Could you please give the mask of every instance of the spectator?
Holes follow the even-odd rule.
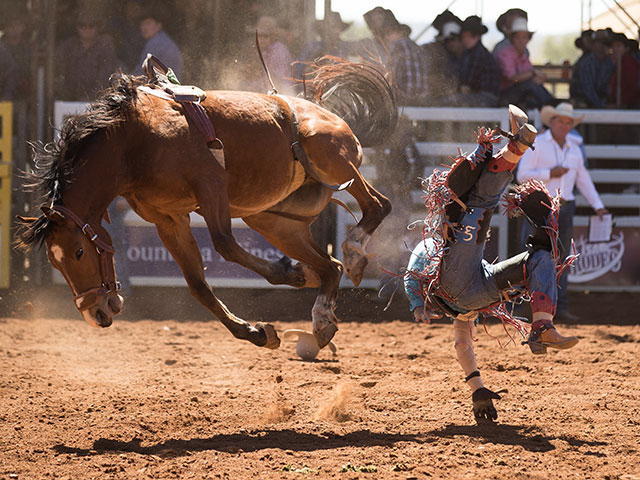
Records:
[[[375,51],[371,53],[377,57],[381,64],[387,64],[389,51],[384,44],[382,27],[386,17],[389,15],[390,11],[379,6],[371,10],[366,12],[363,17],[374,38],[373,46]]]
[[[381,28],[383,42],[390,53],[387,63],[387,67],[391,72],[398,91],[399,103],[403,105],[425,105],[428,100],[427,62],[423,50],[409,38],[412,28],[398,22],[392,11],[386,10]]]
[[[31,82],[31,47],[29,39],[25,34],[27,30],[26,20],[27,10],[10,10],[6,15],[2,29],[4,34],[0,40],[0,58],[4,58],[0,63],[3,72],[0,76],[5,75],[9,77],[6,91],[0,87],[2,98],[9,99],[15,101],[25,100],[30,96]],[[11,59],[7,60],[5,55],[10,55]]]
[[[490,107],[496,106],[498,102],[499,84],[499,70],[493,56],[482,44],[481,38],[488,30],[479,17],[474,15],[465,19],[461,26],[461,41],[465,50],[462,58],[459,82],[460,86],[460,93],[454,97],[454,101],[457,105]]]
[[[512,8],[500,15],[497,20],[496,25],[499,31],[504,34],[504,38],[499,42],[495,46],[492,52],[495,58],[502,49],[512,44],[509,39],[512,29],[512,24],[516,18],[523,18],[526,22],[528,19],[528,15],[526,11],[518,8]],[[526,50],[527,57],[529,55],[528,49]]]
[[[592,40],[593,30],[589,29],[582,32],[580,37],[579,37],[574,41],[575,47],[583,51],[583,56],[591,51],[591,46]]]
[[[179,80],[183,74],[183,62],[182,55],[178,46],[164,30],[164,20],[165,16],[163,8],[159,2],[147,8],[140,14],[140,31],[143,38],[146,42],[138,60],[138,64],[133,71],[134,75],[143,75],[142,65],[148,53],[152,54],[173,70]]]
[[[501,74],[500,103],[505,105],[512,104],[522,106],[526,109],[538,109],[553,101],[553,97],[544,87],[545,76],[532,67],[526,48],[533,34],[528,28],[526,20],[520,16],[513,21],[509,38],[511,45],[504,47],[498,52],[497,59]]]
[[[615,105],[618,108],[637,108],[640,104],[640,64],[631,53],[631,43],[627,37],[621,33],[614,33],[612,37],[612,55],[615,66],[610,85],[610,103]]]
[[[260,44],[260,48],[266,65],[269,71],[272,80],[277,91],[284,94],[293,94],[293,76],[292,67],[294,60],[289,50],[279,39],[279,30],[277,21],[274,17],[268,16],[263,16],[258,19],[255,27],[247,30],[254,35],[257,30]],[[246,80],[245,88],[254,91],[264,92],[270,88],[265,75],[257,75],[254,73],[250,80]]]
[[[88,10],[83,10],[78,13],[76,24],[76,34],[68,38],[58,45],[56,52],[56,75],[55,84],[56,98],[60,100],[77,101],[85,101],[94,99],[99,91],[108,85],[109,78],[119,66],[119,62],[116,56],[113,42],[110,36],[99,33],[100,21],[95,12]]]
[[[580,148],[579,137],[568,133],[583,119],[574,114],[573,106],[569,103],[563,102],[556,107],[546,106],[541,110],[541,121],[550,128],[537,137],[534,143],[535,149],[528,150],[521,159],[517,174],[517,180],[521,183],[531,179],[535,179],[544,182],[552,197],[559,193],[562,201],[559,216],[559,239],[561,244],[563,261],[570,252],[573,229],[573,217],[575,213],[575,199],[573,191],[576,186],[601,219],[608,212],[601,201],[584,163],[584,158]],[[566,322],[576,322],[578,317],[569,312],[569,305],[567,296],[568,270],[565,270],[559,281],[558,300],[556,318]]]
[[[302,80],[307,62],[310,62],[325,55],[330,55],[342,58],[346,58],[356,50],[356,42],[346,42],[340,39],[342,32],[349,28],[351,24],[343,21],[339,13],[331,11],[326,18],[315,23],[315,30],[320,38],[306,45],[302,50],[299,56],[299,60],[294,67],[295,76],[296,80]]]
[[[427,79],[430,89],[430,102],[436,105],[450,105],[450,97],[456,94],[458,90],[458,81],[461,61],[464,50],[460,37],[462,21],[447,9],[436,17],[432,24],[439,32],[434,41],[422,46],[427,59]]]
[[[122,15],[112,17],[110,28],[114,38],[117,57],[124,63],[124,69],[128,72],[134,71],[138,65],[140,54],[145,44],[145,40],[142,36],[140,29],[140,17],[142,13],[143,4],[142,0],[129,0],[124,2]]]
[[[611,39],[610,34],[606,29],[593,32],[591,40],[591,51],[584,54],[574,66],[570,87],[571,98],[578,107],[601,108],[606,106],[609,93],[610,83],[614,70],[614,63],[609,54]]]

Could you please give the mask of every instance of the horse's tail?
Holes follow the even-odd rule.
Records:
[[[305,97],[339,116],[347,123],[364,147],[382,144],[394,132],[398,119],[398,111],[395,93],[386,78],[381,65],[372,63],[356,63],[330,56],[325,56],[313,62],[304,77]]]

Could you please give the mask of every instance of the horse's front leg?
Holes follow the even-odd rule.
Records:
[[[218,318],[231,332],[237,338],[247,340],[256,345],[274,349],[279,347],[280,341],[272,325],[259,322],[255,327],[232,314],[226,307],[215,295],[205,279],[202,259],[199,248],[191,232],[188,214],[180,217],[168,217],[156,223],[157,230],[160,238],[180,267],[192,295]]]
[[[284,284],[299,288],[306,286],[308,282],[305,271],[297,266],[291,264],[290,259],[286,257],[276,262],[271,262],[255,256],[240,247],[232,233],[230,213],[226,182],[222,179],[216,180],[207,177],[194,189],[199,207],[198,211],[204,218],[216,251],[227,261],[239,264],[253,271],[262,276],[270,283],[275,285]]]

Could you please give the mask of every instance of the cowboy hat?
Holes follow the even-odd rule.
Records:
[[[506,34],[510,34],[510,25],[513,21],[514,18],[519,17],[528,20],[528,16],[527,12],[519,8],[511,8],[503,13],[499,16],[496,22],[496,26],[501,33]]]
[[[431,25],[440,32],[443,32],[444,26],[449,23],[454,22],[460,24],[462,23],[462,20],[450,11],[446,10],[436,16]]]
[[[282,336],[283,340],[297,337],[296,354],[302,359],[306,361],[311,361],[315,359],[321,349],[320,348],[314,335],[310,332],[299,329],[288,329],[283,332]],[[334,357],[337,351],[335,344],[330,341],[327,345],[334,355]]]
[[[489,30],[486,26],[482,24],[481,18],[476,15],[473,15],[468,17],[462,22],[461,29],[462,32],[466,31],[478,36],[484,35]]]
[[[513,21],[509,35],[520,32],[524,32],[528,33],[530,38],[531,38],[534,32],[529,30],[528,27],[527,20],[522,17],[517,17]]]
[[[461,32],[461,22],[449,21],[444,24],[440,30],[439,34],[434,38],[438,41],[444,41],[459,36]]]
[[[406,36],[410,35],[411,29],[408,25],[404,24],[400,24],[392,11],[386,8],[383,14],[382,21],[380,28],[380,32],[383,36],[388,33],[397,31],[401,33]]]
[[[335,11],[330,11],[327,15],[323,20],[316,20],[316,29],[323,29],[326,21],[330,27],[338,27],[341,32],[347,29],[351,26],[351,22],[344,22],[341,17],[340,13]]]
[[[584,51],[590,51],[591,47],[591,41],[593,30],[589,29],[584,31],[583,31],[579,37],[575,39],[574,43],[577,48]]]
[[[585,115],[577,116],[575,114],[573,105],[567,102],[561,102],[555,107],[549,105],[542,107],[540,114],[541,120],[543,124],[549,126],[552,119],[557,116],[567,117],[573,120],[573,127],[580,123]]]

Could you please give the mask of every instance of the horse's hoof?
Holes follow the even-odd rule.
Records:
[[[346,271],[347,275],[351,280],[353,284],[357,287],[361,282],[364,275],[365,268],[368,264],[368,258],[365,256],[361,256],[358,260],[351,265]]]
[[[333,338],[338,329],[337,325],[333,323],[328,323],[322,329],[313,328],[313,333],[320,348],[324,348]]]
[[[260,322],[256,323],[256,328],[260,331],[265,333],[266,339],[266,343],[261,346],[271,349],[275,349],[279,348],[281,342],[278,336],[274,327],[270,324]]]

